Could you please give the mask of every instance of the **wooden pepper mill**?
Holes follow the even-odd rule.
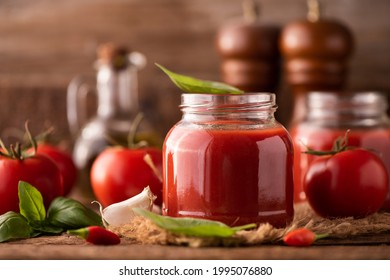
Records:
[[[300,20],[288,24],[282,29],[280,40],[280,48],[284,61],[284,69],[286,77],[286,81],[293,94],[294,101],[291,124],[298,122],[305,114],[305,94],[312,91],[334,91],[339,92],[343,89],[346,82],[347,72],[347,61],[351,54],[353,49],[353,36],[350,30],[340,22],[330,19],[320,18],[320,13],[319,2],[316,0],[308,0],[308,15],[306,20]]]
[[[280,33],[280,28],[276,26],[264,24],[259,21],[259,6],[253,1],[243,1],[244,18],[242,19],[231,21],[223,25],[219,30],[216,37],[216,47],[221,59],[221,77],[224,82],[237,87],[247,92],[275,92],[279,81],[280,65],[280,54],[278,48],[278,40]]]

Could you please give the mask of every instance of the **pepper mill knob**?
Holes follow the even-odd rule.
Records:
[[[345,25],[338,21],[324,18],[320,18],[319,4],[317,0],[309,0],[308,3],[309,12],[306,20],[300,20],[287,24],[282,30],[280,40],[280,48],[284,61],[284,68],[286,76],[286,81],[294,95],[295,101],[295,105],[300,104],[298,109],[296,105],[293,110],[293,120],[299,118],[298,115],[303,115],[304,110],[303,105],[304,94],[311,91],[341,91],[345,85],[348,72],[347,62],[352,52],[354,44],[353,36],[351,32]]]
[[[253,1],[243,1],[244,15],[244,20],[242,19],[231,21],[223,25],[218,31],[216,38],[216,47],[221,59],[221,63],[220,67],[222,80],[227,83],[248,92],[262,91],[269,92],[275,92],[279,79],[279,75],[280,69],[279,65],[280,55],[278,47],[278,41],[280,33],[280,28],[276,26],[264,24],[259,21],[259,6]]]

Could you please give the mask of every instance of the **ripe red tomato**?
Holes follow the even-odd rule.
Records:
[[[329,218],[344,217],[352,216],[356,218],[364,217],[379,210],[383,203],[386,197],[388,189],[388,176],[385,165],[377,155],[369,151],[362,149],[352,149],[343,151],[333,155],[320,156],[311,163],[304,179],[304,190],[306,194],[308,202],[316,213],[323,217]]]
[[[161,150],[154,148],[131,149],[122,147],[111,147],[100,153],[93,163],[90,176],[92,188],[97,199],[104,206],[122,201],[141,193],[145,187],[149,186],[153,194],[157,196],[156,204],[161,206],[162,200],[162,182],[154,172],[150,166],[144,161],[144,157],[147,153],[151,156],[153,163],[161,174],[162,168],[162,154]]]
[[[41,155],[37,155],[21,159],[16,159],[0,155],[0,215],[9,211],[19,212],[19,208],[18,187],[19,181],[26,181],[38,189],[42,194],[45,206],[48,207],[53,199],[59,196],[63,195],[63,189],[61,175],[59,169],[53,161],[45,156]]]
[[[46,143],[41,143],[43,144],[38,144],[37,154],[42,154],[47,156],[55,162],[59,169],[61,173],[62,179],[63,180],[64,196],[68,195],[71,191],[76,182],[77,178],[77,169],[73,160],[71,156],[67,152],[56,146],[51,145]]]

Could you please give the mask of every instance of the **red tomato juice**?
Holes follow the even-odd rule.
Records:
[[[190,127],[175,126],[168,134],[164,147],[163,170],[164,176],[163,199],[163,214],[171,216],[181,216],[212,219],[234,226],[250,223],[261,223],[268,222],[277,227],[284,227],[293,220],[293,147],[290,137],[285,129],[281,126],[263,129],[219,129],[212,126],[199,128],[195,125]]]
[[[316,157],[316,156],[304,154],[302,152],[306,151],[308,146],[312,149],[322,151],[331,150],[334,142],[338,137],[345,137],[346,129],[330,129],[317,127],[313,128],[306,126],[291,129],[291,134],[294,144],[294,190],[294,201],[297,202],[305,200],[305,197],[303,189],[303,179],[310,164]],[[390,129],[351,129],[348,134],[348,146],[355,147],[360,147],[369,149],[381,157],[390,175]],[[390,210],[390,188],[383,209]]]

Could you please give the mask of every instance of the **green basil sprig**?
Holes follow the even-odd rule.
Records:
[[[140,208],[134,208],[133,211],[142,216],[149,219],[158,226],[166,230],[177,234],[181,234],[190,236],[203,237],[229,237],[233,236],[236,232],[242,230],[255,228],[257,226],[254,223],[236,227],[230,227],[223,223],[204,219],[173,217],[158,215],[147,210]]]
[[[19,206],[20,214],[10,211],[0,216],[0,242],[35,237],[44,234],[59,234],[69,229],[82,228],[87,226],[96,225],[102,226],[101,217],[92,210],[75,200],[63,197],[59,197],[53,200],[46,214],[46,211],[41,193],[32,185],[24,181],[20,181],[18,186]]]
[[[75,200],[69,198],[61,197],[57,197],[52,203],[48,210],[47,219],[51,225],[63,228],[70,229],[77,229],[87,227],[93,225],[102,225],[102,218],[96,213],[79,202]]]
[[[43,198],[41,194],[38,190],[28,183],[21,180],[18,185],[19,206],[20,212],[29,222],[40,222],[44,221],[46,216],[46,212],[45,207],[43,202]]]
[[[172,72],[166,68],[161,65],[156,63],[155,65],[161,69],[164,73],[168,75],[175,85],[185,92],[190,93],[207,93],[216,94],[214,93],[221,94],[241,94],[244,92],[237,88],[227,84],[219,82],[202,80]]]
[[[28,238],[32,235],[33,230],[27,221],[25,217],[18,213],[12,212],[14,211],[10,211],[0,216],[0,242],[3,242],[15,239],[21,239]]]

